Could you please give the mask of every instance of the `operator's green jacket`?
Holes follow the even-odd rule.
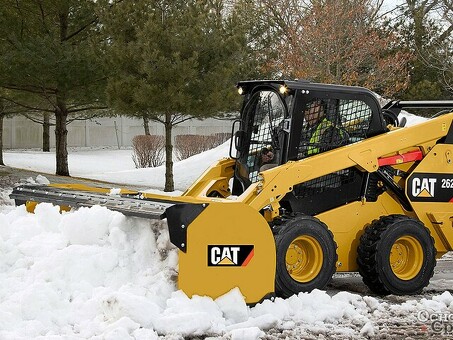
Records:
[[[339,128],[335,126],[331,121],[324,117],[322,121],[316,127],[310,138],[309,143],[307,150],[307,155],[309,156],[314,155],[327,150],[335,146],[340,141],[344,139],[346,133]],[[329,129],[331,132],[329,138],[323,138]],[[328,139],[324,141],[323,139]]]

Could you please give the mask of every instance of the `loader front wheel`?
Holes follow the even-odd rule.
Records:
[[[434,245],[434,241],[428,229],[419,221],[403,215],[382,216],[379,220],[373,222],[365,231],[360,240],[357,260],[364,283],[375,293],[383,295],[390,294],[396,294],[400,295],[420,293],[424,287],[428,285],[434,271],[436,251]]]
[[[275,236],[277,257],[276,274],[276,293],[284,298],[300,292],[306,292],[315,289],[322,289],[329,283],[336,268],[337,255],[336,252],[336,244],[332,234],[328,229],[326,225],[314,217],[302,215],[299,215],[288,220],[280,226],[278,233]]]

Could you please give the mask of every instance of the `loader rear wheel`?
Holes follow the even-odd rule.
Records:
[[[336,252],[336,244],[332,234],[324,223],[314,217],[302,215],[298,215],[288,220],[281,225],[278,232],[275,236],[277,254],[276,259],[277,263],[276,268],[276,293],[284,298],[300,292],[306,292],[315,289],[322,289],[329,283],[336,268],[337,255]]]
[[[418,294],[427,286],[434,272],[436,251],[434,245],[434,241],[428,229],[419,221],[403,215],[390,215],[373,222],[365,231],[360,240],[357,262],[364,282],[373,292],[381,295],[392,294],[404,295],[409,294]]]

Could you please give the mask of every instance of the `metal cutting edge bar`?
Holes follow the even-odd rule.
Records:
[[[17,203],[24,203],[27,201],[34,201],[42,203],[51,203],[57,205],[75,207],[89,207],[97,205],[106,207],[111,210],[118,211],[128,216],[133,216],[154,219],[161,219],[166,209],[175,204],[174,203],[156,202],[144,199],[138,195],[131,197],[112,196],[87,192],[79,192],[51,187],[38,185],[36,186],[21,186],[14,188],[12,193],[10,194],[10,198],[15,199]]]

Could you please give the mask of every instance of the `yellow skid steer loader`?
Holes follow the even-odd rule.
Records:
[[[61,206],[74,208],[99,204],[132,216],[167,219],[171,242],[179,248],[179,267],[178,286],[188,295],[207,295],[215,298],[238,286],[248,303],[255,303],[275,294],[285,297],[328,285],[335,272],[359,272],[370,290],[379,294],[417,294],[424,288],[432,277],[437,258],[453,248],[453,101],[422,102],[392,101],[382,107],[373,93],[364,88],[312,83],[305,81],[245,81],[238,84],[239,93],[244,97],[240,118],[233,123],[230,156],[215,163],[179,197],[173,197],[122,190],[120,198],[106,195],[109,190],[75,185],[21,186],[14,189],[11,196],[19,204],[27,202],[31,211],[35,202],[50,202]],[[414,126],[406,127],[396,118],[402,108],[448,108],[434,117]]]

